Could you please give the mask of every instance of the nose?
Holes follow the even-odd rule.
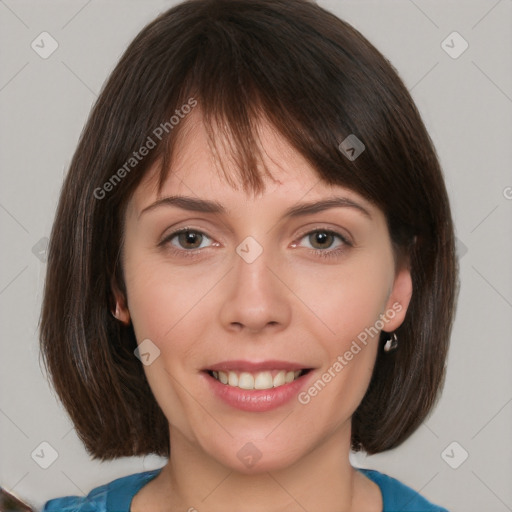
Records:
[[[223,302],[220,311],[220,319],[225,329],[234,332],[245,332],[255,334],[266,331],[275,333],[284,329],[288,326],[291,316],[290,291],[285,284],[286,280],[280,275],[279,266],[272,264],[268,252],[264,250],[256,260],[249,263],[237,255],[234,259],[234,268],[226,275],[225,294],[222,298]]]

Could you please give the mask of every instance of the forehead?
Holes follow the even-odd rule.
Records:
[[[250,198],[254,199],[254,193],[243,190],[242,174],[230,132],[220,121],[212,123],[214,140],[209,135],[198,107],[186,119],[180,128],[170,162],[170,169],[160,190],[158,185],[162,167],[158,161],[149,169],[135,191],[130,202],[131,206],[140,211],[151,201],[173,194],[204,197],[215,196]],[[262,176],[264,188],[260,195],[267,195],[278,190],[301,197],[313,188],[326,191],[334,189],[322,180],[310,164],[275,128],[270,122],[260,118],[255,130],[255,134],[259,152],[254,171]]]

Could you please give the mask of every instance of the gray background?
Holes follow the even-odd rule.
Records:
[[[397,450],[371,457],[355,456],[353,462],[391,474],[453,511],[512,511],[512,391],[511,282],[512,135],[511,0],[469,1],[357,1],[322,0],[318,2],[355,26],[390,59],[413,94],[437,148],[445,173],[455,217],[461,265],[461,289],[444,393],[431,417]],[[0,128],[1,152],[0,225],[3,254],[0,269],[1,358],[0,419],[0,484],[38,506],[51,497],[88,492],[91,488],[119,476],[161,466],[164,460],[154,457],[126,459],[105,463],[90,460],[77,438],[68,417],[52,393],[40,369],[37,332],[45,264],[45,239],[49,234],[62,180],[90,109],[104,81],[129,42],[147,22],[176,2],[159,0],[143,1],[44,1],[0,0],[1,73],[0,78]],[[44,30],[50,33],[60,46],[49,58],[43,59],[30,46]],[[440,44],[455,30],[470,44],[458,58],[452,58],[445,50],[458,53],[464,43],[455,36]],[[53,451],[41,442],[48,442],[59,455],[47,470],[40,467],[52,462]]]

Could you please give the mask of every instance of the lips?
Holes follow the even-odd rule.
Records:
[[[201,371],[203,383],[216,399],[232,408],[248,412],[259,413],[270,411],[291,402],[303,388],[307,386],[315,374],[314,369],[303,364],[275,360],[259,362],[239,361],[226,361],[209,366]]]

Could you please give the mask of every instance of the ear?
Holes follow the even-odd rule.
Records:
[[[396,273],[392,289],[388,298],[386,306],[386,312],[394,312],[395,314],[392,318],[390,314],[386,314],[389,320],[386,323],[385,332],[392,332],[399,328],[403,322],[412,296],[413,291],[411,274],[408,266],[405,266]]]
[[[125,296],[120,290],[114,278],[112,278],[111,283],[111,288],[114,299],[114,307],[112,311],[112,315],[124,325],[129,325],[131,320]]]

